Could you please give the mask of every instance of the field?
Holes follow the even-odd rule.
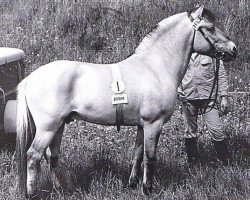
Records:
[[[222,117],[224,129],[229,141],[230,151],[234,159],[232,165],[228,167],[224,167],[215,162],[214,157],[215,152],[205,126],[201,123],[200,130],[199,147],[203,157],[201,165],[193,167],[187,165],[183,139],[184,126],[178,104],[174,115],[169,122],[165,124],[159,143],[153,193],[150,197],[146,197],[141,194],[141,187],[133,190],[128,187],[128,181],[130,172],[135,139],[135,127],[122,127],[121,132],[117,132],[115,127],[107,127],[78,121],[68,124],[64,133],[58,172],[62,188],[58,190],[52,188],[46,161],[42,159],[42,170],[39,185],[38,199],[73,199],[162,199],[219,200],[250,199],[250,135],[250,94],[249,41],[250,25],[249,6],[246,0],[236,0],[232,1],[220,0],[203,1],[198,2],[204,4],[218,16],[218,25],[229,34],[238,47],[239,55],[236,61],[226,64],[231,92],[241,91],[249,93],[234,94],[230,98],[231,110],[227,115]],[[20,48],[26,52],[26,76],[41,65],[55,60],[64,59],[101,63],[110,63],[122,60],[132,53],[143,37],[155,24],[164,18],[173,14],[189,10],[195,6],[198,1],[184,0],[116,0],[76,0],[72,1],[68,0],[0,0],[0,27],[0,45],[4,46]],[[0,200],[7,200],[22,199],[17,187],[16,170],[16,163],[14,153],[14,136],[0,134]]]

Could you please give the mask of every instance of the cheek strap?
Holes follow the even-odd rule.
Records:
[[[195,31],[193,32],[199,31],[200,31],[200,32],[202,35],[210,45],[212,49],[216,52],[216,58],[218,54],[219,56],[219,52],[216,49],[214,44],[203,31],[201,25],[201,21],[202,23],[203,18],[199,17],[196,19],[194,19],[192,15],[189,13],[188,12],[188,17],[192,23],[192,27],[193,27]],[[194,43],[194,39],[193,37],[193,41]],[[194,36],[195,38],[195,33]]]
[[[194,20],[193,19],[192,26],[195,30],[195,31],[199,31],[198,30],[200,27],[200,23],[202,19],[200,18],[198,18]]]

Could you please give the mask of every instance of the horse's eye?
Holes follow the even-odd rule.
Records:
[[[212,26],[206,28],[210,31],[214,31],[215,29],[214,25],[210,25]]]

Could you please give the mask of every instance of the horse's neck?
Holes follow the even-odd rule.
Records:
[[[159,27],[151,35],[146,37],[139,46],[136,50],[136,54],[143,58],[144,61],[158,73],[160,78],[164,81],[167,77],[171,77],[176,83],[177,87],[185,74],[188,63],[191,56],[193,35],[193,31],[186,15],[186,13],[182,13],[166,19],[159,23]]]

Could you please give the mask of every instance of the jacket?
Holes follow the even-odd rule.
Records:
[[[190,60],[189,66],[185,75],[178,90],[184,94],[186,100],[208,99],[212,88],[215,74],[215,66],[216,60],[208,56],[202,55],[195,53],[193,53]],[[228,90],[229,86],[228,84],[227,77],[224,66],[222,61],[220,61],[219,64],[218,91],[218,95],[223,96],[228,96]],[[211,99],[215,99],[215,97],[216,85],[212,96]]]

